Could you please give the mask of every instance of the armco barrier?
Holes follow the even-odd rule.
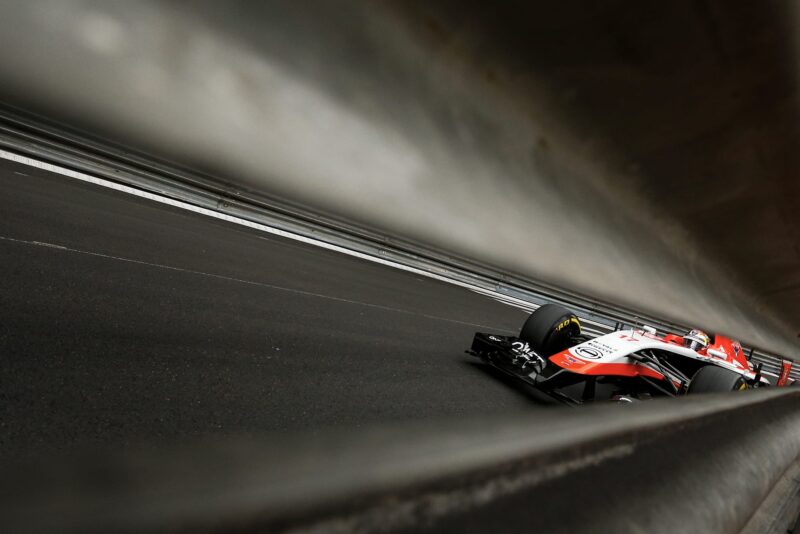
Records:
[[[524,308],[534,309],[544,302],[561,303],[576,311],[585,321],[590,333],[601,334],[625,325],[648,324],[663,332],[678,333],[688,331],[688,326],[653,317],[639,311],[628,309],[546,284],[441,250],[369,228],[250,191],[237,188],[217,177],[210,177],[70,130],[63,126],[0,104],[0,147],[27,156],[226,214],[263,224],[369,255],[383,258],[446,278],[490,293]],[[774,382],[780,372],[780,357],[761,351],[753,351],[752,359],[763,364],[764,373]],[[794,379],[800,378],[800,366],[794,366],[790,376]]]
[[[281,532],[393,532],[397,531],[474,532],[739,532],[758,511],[767,496],[800,452],[800,391],[789,388],[651,401],[635,405],[601,405],[579,410],[555,409],[532,418],[522,414],[436,423],[399,425],[355,432],[231,439],[164,451],[144,451],[36,461],[0,472],[0,516],[8,532],[80,532],[194,530]]]

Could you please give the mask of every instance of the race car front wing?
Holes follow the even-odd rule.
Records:
[[[583,377],[553,365],[547,365],[547,360],[532,349],[528,343],[516,337],[477,332],[467,353],[477,357],[498,370],[539,390],[562,402],[573,405],[583,403],[555,390],[580,382],[585,382],[583,401],[589,400],[594,394],[594,379]]]

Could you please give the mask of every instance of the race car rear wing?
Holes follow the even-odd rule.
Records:
[[[790,384],[789,380],[790,374],[792,367],[793,362],[791,360],[783,359],[782,361],[780,374],[776,383],[776,386],[781,387],[786,386]]]

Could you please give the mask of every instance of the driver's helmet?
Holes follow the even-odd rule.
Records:
[[[697,329],[693,329],[684,336],[683,337],[684,346],[695,351],[699,351],[708,347],[710,343],[710,337],[704,332]]]

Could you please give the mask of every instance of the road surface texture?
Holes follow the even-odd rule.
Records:
[[[525,313],[459,287],[198,215],[3,160],[0,172],[0,460],[89,447],[155,446],[199,437],[340,427],[359,427],[385,421],[461,417],[538,408],[532,397],[487,374],[463,352],[476,329],[516,332],[524,319]]]

